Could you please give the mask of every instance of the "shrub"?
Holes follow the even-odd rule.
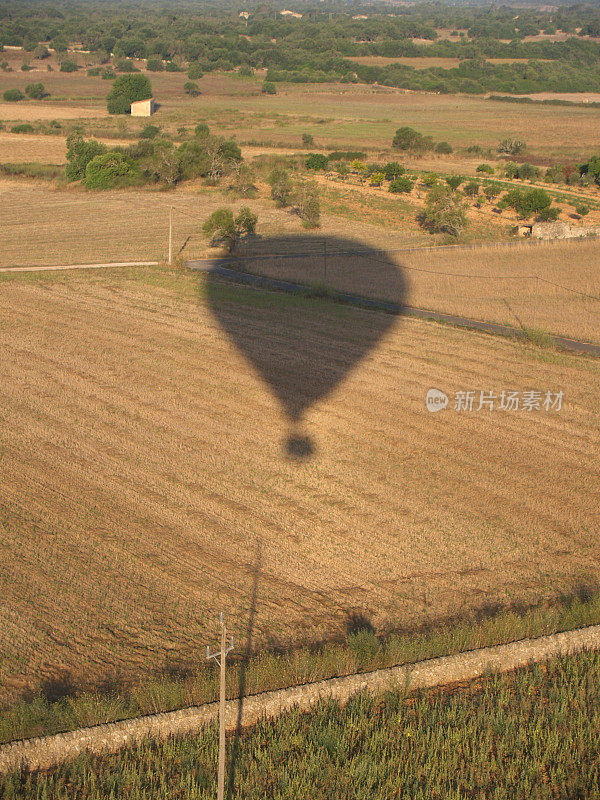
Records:
[[[302,145],[305,147],[311,147],[315,144],[313,135],[307,133],[303,133],[301,139],[302,137]]]
[[[190,81],[184,82],[184,92],[192,97],[198,97],[201,93],[200,89],[197,83]]]
[[[283,208],[291,205],[293,194],[293,184],[289,173],[283,167],[277,167],[269,174],[268,181],[271,187],[271,196],[278,208]]]
[[[397,177],[401,175],[405,172],[405,168],[398,162],[394,161],[395,162],[389,162],[384,166],[383,171],[386,179],[390,181]]]
[[[476,172],[488,174],[494,174],[494,169],[491,165],[484,163],[477,165]]]
[[[33,68],[27,63],[23,63],[21,66],[21,71],[29,71]]]
[[[585,216],[590,213],[590,208],[588,205],[584,204],[580,204],[576,206],[575,207],[576,213],[581,216]]]
[[[40,60],[48,58],[50,54],[46,46],[44,45],[37,45],[33,51],[33,55],[36,59]]]
[[[447,185],[454,191],[464,182],[464,178],[461,176],[450,176],[445,179]]]
[[[63,72],[69,73],[77,71],[79,68],[75,62],[71,60],[66,60],[61,63],[60,67],[60,71]]]
[[[153,139],[159,134],[160,130],[158,126],[151,124],[147,124],[140,133],[140,139]]]
[[[172,61],[167,61],[165,64],[165,70],[168,72],[180,72],[184,71],[176,62]]]
[[[26,85],[25,89],[25,93],[32,99],[41,99],[47,96],[44,85],[41,83],[34,83]]]
[[[131,158],[120,152],[112,151],[93,157],[86,166],[84,183],[88,189],[103,190],[130,185],[138,180],[140,176],[139,167]]]
[[[389,192],[394,193],[411,193],[413,186],[413,182],[407,175],[402,175],[392,180],[389,186]]]
[[[113,85],[107,97],[107,108],[110,114],[125,114],[130,113],[131,103],[137,101],[151,98],[152,94],[151,84],[147,76],[140,74],[135,74],[118,77],[113,83]]]
[[[261,91],[264,94],[275,95],[277,92],[276,87],[274,83],[269,81],[265,81],[262,86]]]
[[[471,181],[464,186],[463,190],[466,195],[470,197],[474,197],[478,195],[480,190],[480,185],[475,181]]]
[[[239,73],[238,74],[242,77],[251,77],[254,75],[254,71],[250,66],[246,65],[244,65],[239,69]]]
[[[497,148],[498,153],[506,155],[516,155],[520,153],[525,149],[526,145],[523,140],[511,138],[506,138],[500,142]]]
[[[558,219],[561,210],[557,207],[548,207],[541,210],[537,216],[540,221],[552,222]]]
[[[99,77],[102,75],[102,71],[103,71],[101,67],[94,67],[87,70],[87,75],[90,77]]]
[[[542,189],[533,189],[525,192],[520,189],[513,189],[507,193],[501,202],[502,205],[510,207],[514,209],[520,217],[526,218],[538,213],[538,214],[551,205],[552,199],[548,193]]]
[[[305,228],[315,228],[320,227],[320,203],[319,190],[316,183],[311,181],[299,184],[296,189],[294,195],[294,203],[296,212],[300,217]]]
[[[108,67],[101,71],[101,78],[105,80],[112,80],[116,77],[116,73],[115,72],[112,68]]]
[[[189,66],[187,74],[188,78],[193,81],[198,80],[202,78],[204,73],[200,64],[194,63]]]
[[[34,126],[28,123],[21,123],[10,128],[11,133],[20,134],[28,134],[36,132]]]
[[[365,158],[366,154],[361,151],[334,151],[329,153],[329,159],[333,161],[343,160],[350,161],[361,160]]]
[[[115,67],[117,71],[127,73],[134,73],[139,71],[135,66],[134,62],[129,59],[120,59],[116,61]]]
[[[327,155],[323,154],[315,153],[311,153],[305,161],[305,168],[316,171],[321,170],[327,170],[329,163],[329,159]]]
[[[447,141],[441,141],[435,146],[435,151],[440,154],[450,154],[454,151],[452,147]]]
[[[221,243],[225,245],[229,252],[234,252],[238,243],[242,238],[254,235],[258,218],[248,207],[242,207],[235,218],[230,208],[221,208],[212,213],[202,226],[203,235],[211,238],[211,244],[215,245]]]
[[[210,134],[209,126],[203,122],[196,125],[194,133],[195,137],[201,138],[208,137]]]
[[[370,186],[380,187],[385,179],[385,174],[382,172],[373,172],[370,176]]]
[[[467,224],[464,204],[457,199],[449,187],[440,185],[431,189],[428,193],[425,208],[417,217],[421,225],[432,233],[446,233],[454,237],[459,236],[464,230]]]
[[[23,100],[26,96],[18,89],[9,89],[4,91],[3,96],[4,101],[9,102],[15,102]]]
[[[241,197],[255,197],[257,193],[257,188],[254,182],[255,175],[252,169],[246,164],[238,162],[234,168],[233,175],[229,184],[228,189],[235,195]]]
[[[439,179],[439,175],[436,173],[426,173],[420,177],[423,184],[427,187],[432,187],[438,184]]]
[[[539,168],[527,163],[524,163],[519,166],[518,171],[518,175],[519,179],[524,180],[534,180],[540,177],[540,170]]]
[[[146,66],[147,70],[157,72],[164,71],[165,67],[162,59],[158,58],[148,58]]]
[[[491,201],[501,193],[501,187],[497,184],[489,184],[484,187],[483,192],[488,201],[492,202]]]

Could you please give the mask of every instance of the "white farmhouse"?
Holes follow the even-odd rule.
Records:
[[[144,117],[151,116],[156,110],[156,104],[153,98],[132,102],[130,112],[131,116],[140,117]]]

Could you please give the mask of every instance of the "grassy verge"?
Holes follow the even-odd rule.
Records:
[[[354,800],[430,800],[478,798],[517,799],[600,798],[600,654],[586,652],[499,676],[488,676],[456,692],[440,690],[407,695],[400,689],[375,698],[363,693],[356,696],[344,707],[332,702],[321,702],[309,715],[293,712],[273,721],[262,720],[252,730],[236,738],[229,751],[228,796],[260,800],[267,797]],[[0,793],[5,799],[77,797],[81,800],[108,800],[115,797],[202,800],[214,797],[217,733],[212,727],[195,736],[144,742],[105,758],[85,755],[42,774],[17,773],[0,779]]]
[[[257,693],[349,674],[410,663],[478,648],[600,623],[600,594],[582,591],[579,596],[558,599],[556,603],[527,609],[499,610],[415,631],[395,632],[381,639],[360,619],[354,620],[351,631],[345,640],[325,643],[316,647],[304,647],[285,652],[263,652],[233,661],[228,672],[228,697]],[[203,665],[196,674],[176,678],[165,676],[138,686],[132,686],[106,693],[88,692],[50,702],[41,691],[32,698],[0,711],[0,742],[41,735],[214,701],[219,696],[216,671]]]
[[[39,179],[51,181],[64,177],[64,166],[53,165],[36,162],[25,162],[21,163],[8,163],[0,164],[0,175],[7,176],[15,176]]]

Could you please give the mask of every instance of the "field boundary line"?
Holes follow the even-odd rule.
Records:
[[[361,308],[440,322],[486,333],[524,340],[527,335],[526,330],[507,325],[426,309],[408,306],[389,301],[372,299],[364,296],[334,291],[331,299]],[[285,280],[280,280],[221,266],[210,266],[211,262],[198,260],[187,262],[188,269],[206,271],[227,280],[266,289],[292,294],[310,292],[312,287],[308,285]],[[552,343],[558,348],[582,354],[600,357],[600,345],[559,335],[549,334]]]
[[[394,689],[408,692],[474,680],[491,672],[504,673],[552,658],[600,649],[600,624],[587,627],[465,652],[360,674],[349,675],[229,700],[226,704],[226,727],[230,732],[253,725],[263,717],[275,718],[294,709],[308,712],[319,700],[334,700],[344,704],[356,692],[367,691],[375,694]],[[218,702],[95,726],[49,736],[17,741],[0,746],[0,773],[22,768],[43,769],[76,757],[84,752],[109,753],[148,737],[164,738],[173,735],[191,734],[216,721],[218,717]]]
[[[114,262],[87,264],[45,266],[3,267],[0,268],[0,273],[27,272],[36,272],[58,270],[67,270],[90,269],[129,267],[154,266],[158,266],[160,262],[156,261],[142,261],[140,262]]]

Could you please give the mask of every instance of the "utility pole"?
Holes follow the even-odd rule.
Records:
[[[234,648],[233,637],[230,638],[230,644],[227,646],[227,632],[223,617],[223,613],[221,611],[220,616],[221,639],[220,646],[220,650],[210,654],[210,649],[207,645],[206,656],[207,660],[213,659],[219,664],[220,670],[220,693],[219,716],[219,744],[218,767],[218,777],[217,800],[224,800],[225,772],[225,714],[226,696],[225,692],[226,682],[226,656]]]
[[[169,212],[169,229],[168,252],[168,262],[169,266],[172,265],[172,218],[173,208],[171,205]]]
[[[536,275],[535,282],[535,292],[534,301],[533,318],[533,322],[532,327],[535,328],[537,319],[538,295],[539,297],[539,276]]]
[[[324,267],[323,272],[323,284],[326,285],[327,283],[327,241],[325,238],[323,241],[323,263]]]

